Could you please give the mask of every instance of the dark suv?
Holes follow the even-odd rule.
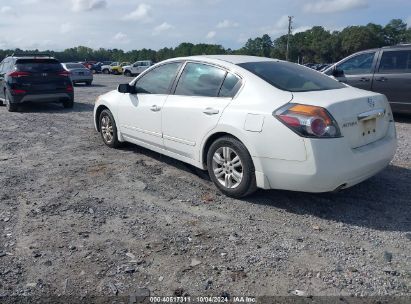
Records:
[[[393,112],[411,113],[411,44],[400,45],[368,50],[356,53],[344,59],[325,70],[324,73],[352,86],[384,94],[387,98],[392,108]]]
[[[61,102],[65,108],[72,108],[74,103],[74,92],[69,72],[63,68],[59,61],[47,55],[13,55],[5,58],[0,65],[0,98],[6,105],[9,112],[17,111],[20,104],[34,102],[32,103],[49,102]]]

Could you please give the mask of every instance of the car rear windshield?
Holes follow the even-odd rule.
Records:
[[[62,65],[56,60],[54,59],[18,59],[16,62],[17,69],[20,71],[27,72],[55,72],[62,71],[63,69]]]
[[[302,92],[315,91],[330,90],[344,88],[345,86],[331,78],[308,68],[300,66],[296,64],[285,62],[268,61],[264,62],[250,62],[239,64],[239,66],[251,72],[275,87],[285,91],[296,92]]]
[[[69,69],[85,69],[85,66],[81,64],[74,63],[72,64],[65,64],[65,66]]]

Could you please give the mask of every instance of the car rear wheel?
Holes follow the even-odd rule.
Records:
[[[74,104],[74,101],[72,100],[66,100],[68,101],[63,101],[63,107],[66,108],[73,108]]]
[[[5,103],[6,107],[9,112],[17,112],[18,110],[18,105],[10,102],[10,98],[7,91],[5,89],[4,94],[5,98],[3,99],[5,99]]]
[[[86,84],[87,86],[91,86],[92,82],[93,81],[87,81]]]
[[[120,146],[120,142],[118,140],[116,124],[113,116],[111,112],[107,109],[106,109],[101,112],[99,119],[99,123],[100,133],[102,137],[104,143],[108,146],[112,148],[116,148],[116,147]]]
[[[238,198],[248,195],[256,191],[257,187],[256,186],[255,169],[250,155],[246,147],[238,140],[232,137],[225,136],[218,139],[210,146],[207,155],[207,167],[211,179],[220,190],[222,192],[228,196]]]
[[[108,69],[103,69],[102,73],[105,74],[109,74],[110,73]]]
[[[130,71],[126,70],[124,73],[125,76],[130,77],[132,76],[132,73]]]

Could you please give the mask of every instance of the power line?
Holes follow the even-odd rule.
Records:
[[[288,16],[288,32],[287,41],[286,58],[287,62],[289,59],[289,48],[290,36],[292,32],[292,24],[294,16]]]

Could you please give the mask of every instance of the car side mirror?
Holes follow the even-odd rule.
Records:
[[[337,78],[340,77],[344,77],[344,71],[335,67],[333,70],[332,75]]]
[[[125,94],[127,93],[131,94],[135,94],[136,92],[135,86],[132,86],[128,84],[119,84],[118,88],[118,92],[121,93]]]

